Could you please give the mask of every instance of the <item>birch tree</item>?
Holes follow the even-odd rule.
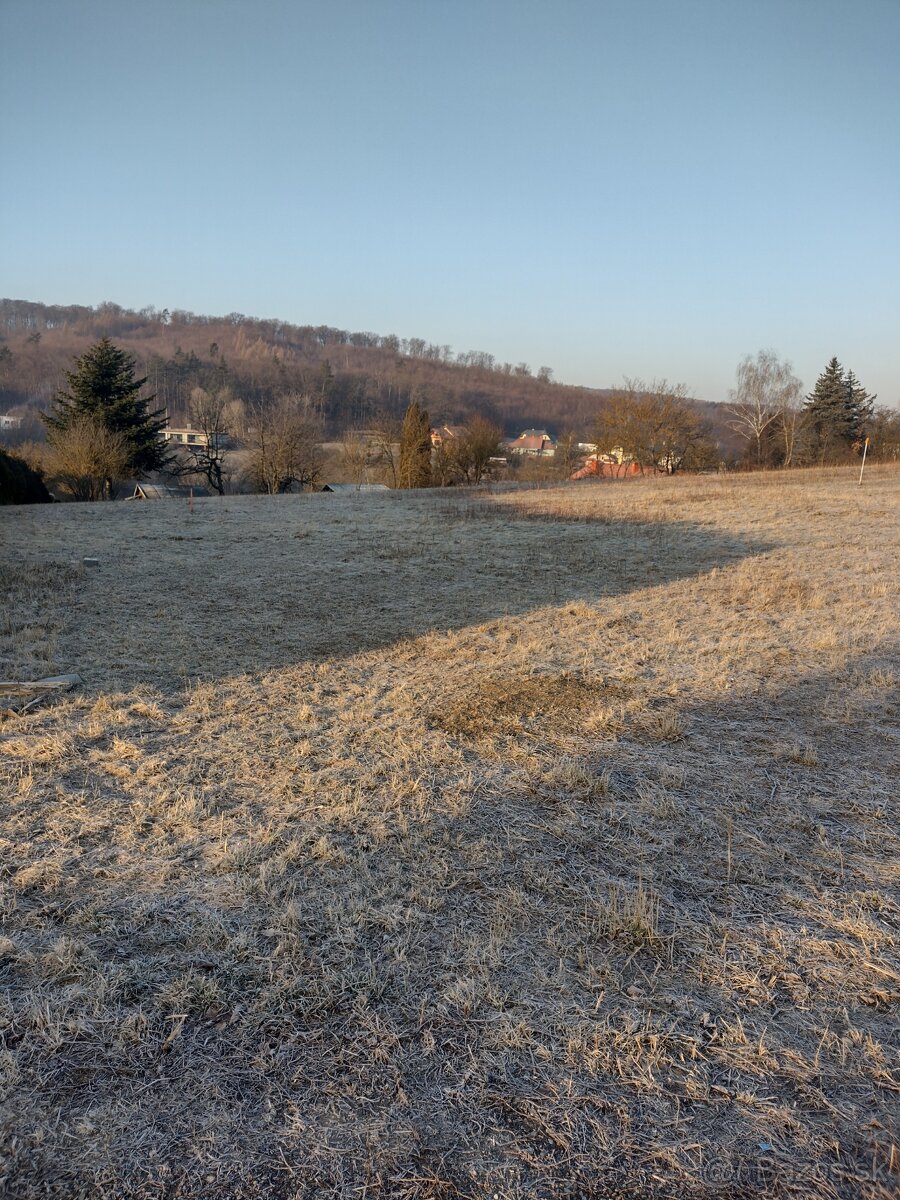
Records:
[[[755,357],[748,355],[739,364],[737,370],[737,386],[729,392],[730,403],[727,410],[731,418],[729,425],[754,447],[756,467],[761,466],[763,461],[763,438],[767,431],[781,418],[784,422],[795,407],[802,388],[801,381],[793,375],[792,363],[780,360],[771,350],[760,350]]]

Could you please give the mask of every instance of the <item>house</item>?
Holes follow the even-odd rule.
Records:
[[[209,496],[209,490],[204,487],[190,487],[174,485],[157,484],[145,481],[141,481],[136,484],[134,493],[125,499],[135,500],[186,499],[190,497],[200,497]]]
[[[197,449],[206,449],[212,444],[214,448],[223,449],[232,446],[233,441],[227,434],[220,432],[208,434],[201,430],[194,429],[190,423],[185,428],[166,427],[161,432],[162,436],[166,443]]]
[[[612,456],[594,454],[589,456],[584,465],[568,477],[572,480],[581,480],[591,478],[624,478],[641,474],[641,467],[635,462],[617,462]]]
[[[436,448],[447,442],[460,439],[465,435],[466,431],[464,426],[454,425],[444,425],[430,429],[432,446]]]
[[[551,457],[555,455],[556,446],[550,434],[545,429],[527,429],[516,438],[510,439],[503,443],[504,448],[508,453],[516,455],[525,455],[533,457]]]
[[[8,413],[4,414],[0,414],[0,429],[18,429],[22,423],[21,417]]]

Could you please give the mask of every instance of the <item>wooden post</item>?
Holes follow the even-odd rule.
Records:
[[[859,485],[861,486],[863,477],[863,473],[866,459],[867,450],[869,443],[869,437],[867,436],[864,442],[864,449],[859,480]]]

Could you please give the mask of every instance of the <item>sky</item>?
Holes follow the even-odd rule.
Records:
[[[431,341],[552,370],[559,381],[606,388],[633,377],[683,383],[702,399],[725,400],[740,358],[766,348],[791,361],[808,390],[833,354],[885,403],[900,405],[900,0],[328,0],[0,0],[0,295],[48,303],[151,306],[216,315],[232,312]]]

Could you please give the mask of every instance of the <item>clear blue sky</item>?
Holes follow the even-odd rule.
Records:
[[[552,368],[562,381],[608,387],[630,375],[684,382],[706,399],[725,399],[740,357],[766,347],[791,360],[808,389],[833,353],[888,404],[900,401],[900,0],[216,0],[0,0],[0,294],[52,303],[116,303],[258,316],[412,336]]]

